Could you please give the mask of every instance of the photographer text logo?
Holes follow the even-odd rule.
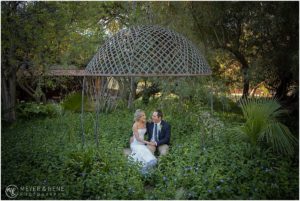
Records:
[[[63,186],[51,185],[48,186],[44,185],[36,185],[30,186],[32,185],[21,186],[17,187],[16,185],[10,185],[6,187],[5,192],[6,196],[11,199],[13,199],[17,197],[17,196],[20,198],[28,198],[32,199],[35,198],[39,199],[40,198],[44,199],[51,198],[58,198],[64,194],[64,190],[65,190]]]

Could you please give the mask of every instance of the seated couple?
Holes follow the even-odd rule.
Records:
[[[152,115],[152,122],[147,122],[145,112],[139,109],[134,113],[134,123],[132,128],[133,132],[133,136],[130,139],[130,146],[132,153],[128,156],[135,161],[142,162],[142,174],[147,173],[149,169],[157,164],[157,160],[154,154],[157,148],[159,151],[160,155],[166,155],[168,151],[169,147],[171,131],[171,127],[166,121],[162,120],[163,115],[161,111],[159,110],[154,111]],[[144,140],[144,134],[148,135],[148,141]]]

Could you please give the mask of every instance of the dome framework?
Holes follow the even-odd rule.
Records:
[[[136,92],[133,86],[135,77],[165,77],[173,78],[176,77],[186,77],[210,75],[211,71],[209,66],[197,47],[190,41],[178,33],[168,29],[159,26],[143,25],[122,30],[110,38],[101,46],[88,64],[85,70],[85,76],[83,80],[82,96],[81,115],[82,144],[85,144],[84,114],[85,94],[89,97],[96,112],[94,123],[95,127],[94,132],[95,143],[99,146],[99,115],[100,111],[106,111],[117,106],[118,99],[120,99],[119,92],[121,91],[128,90],[128,82],[131,101],[132,103],[132,94]],[[118,86],[116,91],[113,86]],[[127,82],[127,85],[123,84]]]
[[[145,25],[122,30],[107,40],[101,48],[97,52],[87,66],[86,70],[88,74],[100,76],[144,76],[148,77],[155,76],[189,76],[210,75],[211,71],[206,61],[196,46],[191,42],[181,35],[171,30],[157,26]]]

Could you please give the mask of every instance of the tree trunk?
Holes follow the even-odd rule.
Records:
[[[248,98],[249,94],[249,85],[250,87],[249,80],[249,66],[247,61],[244,56],[240,51],[232,49],[232,48],[227,47],[224,49],[226,49],[233,53],[239,62],[241,63],[242,67],[241,67],[243,78],[243,92],[242,99],[247,98]]]
[[[17,79],[18,86],[31,97],[34,98],[35,98],[34,95],[34,90],[25,83],[23,83]]]
[[[1,90],[2,94],[1,98],[2,102],[2,119],[6,120],[4,121],[12,122],[16,120],[16,77],[17,76],[13,73],[6,78],[2,77],[1,80]]]
[[[255,96],[255,94],[258,88],[259,87],[256,87],[252,89],[250,93],[250,95],[253,99]]]
[[[247,98],[249,94],[249,78],[248,71],[248,67],[244,67],[244,65],[242,69],[243,75],[243,93],[242,98]]]
[[[283,80],[282,78],[280,84],[276,89],[275,97],[279,99],[279,100],[283,100],[287,99],[287,94],[288,82],[287,80],[283,78]]]
[[[255,97],[255,94],[257,90],[263,83],[264,82],[261,82],[259,83],[255,86],[253,88],[250,93],[251,98],[252,97]]]

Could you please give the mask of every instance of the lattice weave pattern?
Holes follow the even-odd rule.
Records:
[[[212,73],[207,63],[195,45],[184,37],[173,31],[157,26],[144,25],[130,28],[131,29],[122,30],[107,40],[104,44],[98,51],[86,67],[86,71],[88,74],[102,76],[181,76],[204,75],[208,75]]]

